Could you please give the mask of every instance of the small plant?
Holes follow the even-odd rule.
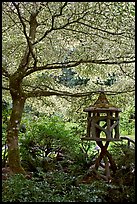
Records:
[[[130,119],[131,116],[134,111],[133,110],[129,108],[129,110],[125,110],[122,114],[121,112],[120,123],[120,129],[121,133],[127,135],[125,134],[129,135],[133,134],[135,131],[135,121],[134,119]]]
[[[75,178],[68,175],[68,174],[55,171],[56,172],[51,172],[47,174],[45,174],[45,177],[43,181],[37,181],[35,178],[31,180],[28,180],[21,175],[15,175],[11,177],[7,180],[3,182],[2,201],[5,202],[73,202],[71,201],[78,202],[102,202],[102,197],[101,199],[102,194],[100,190],[95,188],[97,187],[93,185],[92,186],[81,184],[77,186],[75,184]]]

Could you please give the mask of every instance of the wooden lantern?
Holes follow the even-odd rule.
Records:
[[[119,113],[122,110],[110,104],[106,97],[105,93],[102,91],[99,96],[97,100],[94,104],[94,105],[83,110],[88,113],[87,126],[87,135],[84,137],[80,139],[85,140],[92,140],[96,141],[97,145],[100,147],[101,151],[95,162],[94,166],[93,171],[99,179],[100,176],[101,177],[108,181],[111,181],[110,170],[111,168],[114,173],[115,173],[117,168],[112,156],[108,151],[107,149],[109,145],[109,142],[114,141],[120,141],[119,126]],[[101,164],[102,159],[104,162],[105,175],[99,174],[97,171],[100,165],[102,168],[102,162]],[[103,145],[102,141],[106,141],[106,145]],[[87,177],[89,176],[91,175],[87,175]]]
[[[103,93],[105,92],[101,92],[97,100],[94,104],[94,105],[83,110],[86,112],[88,112],[87,125],[87,133],[86,137],[82,138],[82,139],[98,141],[118,141],[122,139],[120,139],[119,128],[119,112],[121,112],[121,109],[111,105],[107,99],[105,94]]]

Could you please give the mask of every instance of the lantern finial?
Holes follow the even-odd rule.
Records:
[[[109,103],[109,102],[107,98],[106,97],[105,93],[102,91],[99,96],[97,100],[94,104],[96,106],[103,107],[110,104]]]

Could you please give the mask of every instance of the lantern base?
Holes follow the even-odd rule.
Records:
[[[85,180],[90,180],[92,174],[94,174],[94,176],[98,179],[102,178],[106,180],[107,182],[111,182],[112,178],[110,174],[110,169],[112,169],[113,173],[115,173],[117,169],[117,167],[113,159],[111,154],[109,153],[107,149],[109,145],[109,140],[108,142],[107,140],[105,145],[103,145],[102,141],[96,141],[97,145],[100,147],[101,151],[99,155],[96,159],[95,164],[90,167],[89,169],[92,169],[88,171],[88,172],[84,177],[82,181],[83,182],[87,181]],[[105,175],[99,173],[98,170],[99,166],[103,167],[105,170]],[[103,160],[104,160],[104,165],[100,162]]]

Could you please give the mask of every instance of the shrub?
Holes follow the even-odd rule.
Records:
[[[64,173],[59,172],[55,171],[57,172],[52,172],[45,175],[45,180],[41,181],[38,181],[34,179],[30,180],[25,179],[22,175],[15,175],[11,177],[7,180],[3,182],[2,201],[5,202],[70,202],[68,201],[73,202],[71,201],[78,202],[97,202],[97,201],[101,202],[102,200],[100,194],[102,194],[100,190],[99,189],[95,189],[94,185],[91,186],[82,184],[78,186],[75,186],[73,182],[74,178]]]
[[[74,124],[72,122],[71,125],[66,125],[64,121],[59,117],[58,116],[54,116],[52,117],[42,117],[36,121],[32,121],[32,123],[29,123],[28,128],[27,126],[27,131],[24,135],[20,133],[20,147],[21,157],[24,166],[29,169],[29,165],[33,170],[37,167],[41,167],[44,163],[46,164],[52,161],[55,163],[55,159],[58,153],[61,152],[64,156],[66,158],[66,162],[69,160],[74,160],[81,152],[79,146],[79,145],[81,141],[79,137],[75,132]]]

